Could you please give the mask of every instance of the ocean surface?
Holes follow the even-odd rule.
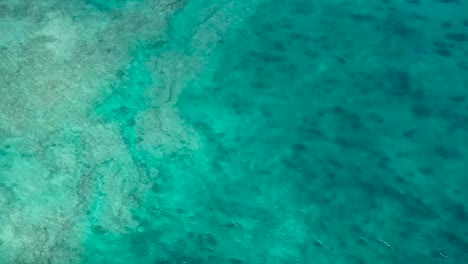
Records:
[[[468,264],[468,0],[59,0],[0,0],[0,264],[413,264]]]

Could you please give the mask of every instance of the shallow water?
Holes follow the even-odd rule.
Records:
[[[137,263],[165,264],[174,263],[280,264],[307,263],[468,263],[468,10],[467,1],[425,1],[405,0],[359,1],[337,0],[239,1],[217,0],[69,0],[1,0],[0,5],[0,227],[0,264]]]

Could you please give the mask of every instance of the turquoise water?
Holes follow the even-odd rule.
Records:
[[[0,5],[0,221],[0,264],[135,263],[143,264],[222,263],[230,264],[377,263],[468,263],[468,3],[464,1],[384,0],[380,1],[312,0],[265,1],[191,0],[68,0],[1,0]]]

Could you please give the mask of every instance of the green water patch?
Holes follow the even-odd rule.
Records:
[[[126,68],[118,71],[117,75],[118,80],[112,89],[112,91],[96,109],[96,113],[104,118],[104,120],[116,122],[124,126],[130,124],[132,119],[140,112],[144,110],[148,107],[148,102],[145,96],[145,92],[153,82],[150,72],[145,64],[148,60],[151,52],[143,46],[139,46],[132,53],[132,60]]]
[[[215,211],[227,219],[235,219],[241,228],[230,234],[241,240],[247,229],[256,234],[257,243],[249,252],[247,238],[237,249],[240,258],[246,260],[256,254],[268,254],[273,262],[310,263],[362,263],[371,262],[392,263],[396,260],[388,255],[382,256],[369,248],[395,252],[399,260],[436,261],[450,251],[457,259],[467,259],[463,252],[466,241],[458,237],[441,242],[445,250],[435,249],[431,241],[421,242],[417,236],[437,236],[441,233],[451,235],[463,226],[464,206],[449,209],[446,204],[459,204],[467,200],[450,198],[456,190],[437,188],[444,178],[443,168],[430,163],[435,159],[455,165],[451,186],[461,183],[462,165],[466,157],[452,142],[430,144],[419,140],[418,135],[437,141],[437,134],[427,129],[425,122],[429,117],[439,121],[440,130],[449,131],[451,124],[450,118],[437,116],[424,105],[432,105],[431,89],[413,78],[404,61],[388,61],[388,54],[369,56],[364,53],[372,42],[358,37],[368,34],[378,34],[361,25],[363,20],[337,22],[334,18],[316,15],[318,11],[346,15],[347,10],[323,10],[305,1],[292,1],[285,5],[277,1],[261,6],[230,46],[222,53],[213,75],[201,75],[186,87],[177,105],[182,117],[202,136],[208,177],[214,183],[207,205],[203,196],[192,198],[202,204],[198,210]],[[460,85],[445,91],[443,103],[450,109],[450,97],[456,95]],[[225,234],[214,231],[214,237],[223,242]],[[343,32],[342,38],[331,37],[329,32]],[[452,227],[434,227],[445,221],[451,222]],[[339,40],[353,38],[353,43],[346,46]],[[262,227],[239,223],[262,222]],[[353,63],[353,56],[360,56],[358,67]],[[430,248],[429,253],[421,255],[421,248]],[[404,40],[405,34],[393,36]],[[301,245],[310,245],[306,251]],[[257,260],[247,263],[263,263]]]
[[[96,115],[105,122],[116,124],[136,170],[139,175],[137,179],[143,181],[155,176],[153,171],[160,168],[161,162],[145,151],[139,146],[136,131],[136,123],[139,114],[143,113],[152,107],[152,99],[147,96],[148,90],[154,88],[155,81],[152,77],[151,70],[148,64],[150,58],[159,52],[151,45],[145,45],[141,44],[131,51],[132,58],[128,65],[117,72],[117,78],[110,90],[96,106],[94,110]],[[150,230],[138,228],[127,228],[128,235],[122,235],[111,232],[104,226],[99,224],[100,216],[104,202],[109,202],[102,192],[102,183],[97,180],[95,189],[97,193],[92,202],[89,211],[90,222],[92,229],[85,245],[89,256],[97,255],[102,257],[97,259],[93,258],[87,259],[82,263],[105,263],[110,260],[114,263],[134,263],[147,259],[149,255],[141,255],[141,250],[135,245],[144,243],[139,240],[146,236],[144,240],[153,239],[149,235]],[[139,208],[129,208],[136,219],[142,214],[149,218],[146,214],[150,209],[144,204]],[[103,168],[103,173],[118,170],[123,165],[118,162],[110,161],[110,169]],[[148,197],[153,198],[152,203],[156,203],[157,198],[145,193],[135,193],[134,196],[144,200]],[[135,188],[140,184],[145,183],[134,182],[129,185]],[[136,190],[128,190],[120,195],[133,195],[129,192]],[[95,178],[105,178],[102,174]],[[122,182],[132,181],[126,179]]]
[[[137,147],[136,129],[135,127],[138,114],[148,109],[151,103],[151,99],[147,97],[146,92],[154,83],[152,79],[150,70],[147,64],[149,59],[155,51],[148,47],[140,45],[132,53],[133,58],[127,67],[118,71],[118,81],[113,85],[111,93],[105,96],[104,100],[96,106],[95,110],[96,114],[102,118],[107,122],[112,122],[118,124],[123,139],[132,157],[137,164],[148,162],[152,164],[151,156],[145,154]]]

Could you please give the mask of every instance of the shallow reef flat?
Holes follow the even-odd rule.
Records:
[[[468,263],[468,5],[464,0],[389,0],[373,1],[329,0],[249,0],[69,0],[1,0],[0,13],[0,264],[93,264],[98,263],[147,264],[273,264]]]

